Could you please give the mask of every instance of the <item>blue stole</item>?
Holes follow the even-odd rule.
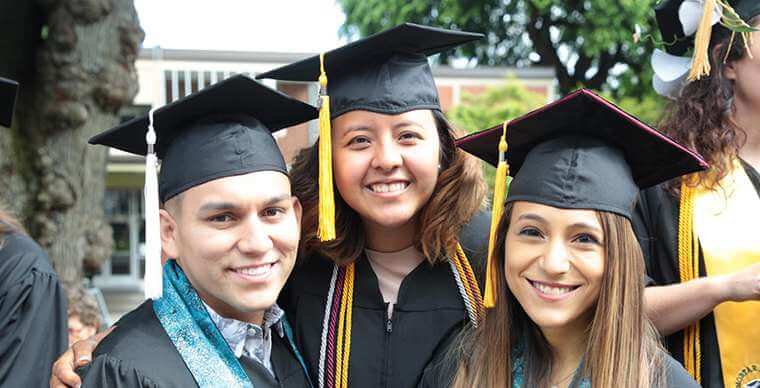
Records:
[[[512,379],[513,381],[512,388],[524,388],[523,379],[524,381],[524,358],[519,350],[515,352],[512,352],[512,359],[513,363],[512,372]],[[584,377],[576,381],[579,377],[575,375],[569,387],[582,388],[591,388],[591,384],[589,379]],[[576,371],[576,375],[583,370],[583,361]],[[521,350],[521,345],[517,347]]]
[[[222,388],[241,387],[254,388],[240,363],[216,326],[211,319],[203,303],[175,260],[169,259],[163,269],[163,296],[153,302],[153,309],[157,317],[197,383],[201,387],[218,387]],[[292,350],[300,364],[308,380],[309,377],[304,360],[296,348],[291,329],[284,316],[282,319],[285,335]]]

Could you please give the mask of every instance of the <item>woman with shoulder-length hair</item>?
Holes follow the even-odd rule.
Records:
[[[679,42],[655,53],[652,61],[655,72],[655,91],[672,99],[659,126],[669,136],[704,156],[711,166],[709,170],[683,177],[643,191],[634,221],[647,262],[647,271],[651,281],[646,290],[647,312],[662,335],[666,346],[676,359],[683,363],[692,376],[705,387],[741,386],[760,380],[760,371],[751,369],[753,365],[760,366],[760,349],[757,345],[760,328],[760,240],[756,225],[760,212],[760,33],[760,0],[734,0],[717,2],[711,13],[702,9],[708,2],[668,0],[657,8],[657,20],[665,42]],[[693,61],[680,57],[691,47],[696,54]],[[705,18],[712,18],[697,33],[694,28]]]
[[[481,293],[475,273],[485,265],[487,217],[475,217],[483,202],[485,190],[479,161],[455,147],[456,132],[443,116],[427,56],[481,38],[481,34],[459,32],[405,23],[387,31],[264,74],[259,77],[301,81],[319,79],[321,87],[320,141],[297,156],[291,171],[294,192],[303,205],[301,265],[296,267],[280,300],[293,323],[296,340],[319,387],[415,387],[424,368],[446,336],[469,322],[476,323],[482,313]]]
[[[460,147],[491,163],[509,167],[516,174],[508,191],[505,211],[496,211],[498,225],[494,227],[495,242],[488,281],[492,282],[494,306],[487,310],[483,323],[461,337],[444,359],[431,364],[421,385],[427,387],[686,387],[697,385],[660,347],[656,331],[644,313],[643,293],[644,261],[630,219],[639,189],[707,166],[700,158],[589,91],[582,90],[505,125],[468,136],[459,142]],[[500,138],[510,148],[506,155],[494,151]],[[496,190],[495,204],[505,203]]]

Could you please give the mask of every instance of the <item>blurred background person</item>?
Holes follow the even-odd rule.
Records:
[[[66,287],[66,291],[68,299],[68,335],[69,347],[75,342],[89,337],[97,333],[101,325],[101,313],[95,297],[88,292],[83,286],[72,286]]]

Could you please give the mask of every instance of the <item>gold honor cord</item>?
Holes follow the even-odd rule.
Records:
[[[347,268],[345,277],[344,290],[341,300],[341,304],[339,312],[338,333],[336,352],[336,375],[335,388],[348,388],[348,365],[350,356],[352,321],[352,313],[355,267],[353,261]]]
[[[678,231],[678,251],[680,282],[683,283],[699,277],[699,242],[693,226],[694,204],[694,188],[689,184],[690,177],[683,177],[681,186]],[[699,319],[696,322],[685,328],[683,341],[684,347],[684,366],[692,377],[701,384],[701,353]]]
[[[472,325],[477,327],[480,322],[483,318],[484,312],[483,298],[475,276],[471,266],[461,246],[457,243],[456,252],[456,256],[450,261],[453,263],[455,279],[466,306]]]
[[[323,331],[321,353],[329,352],[323,349],[334,348],[334,369],[328,370],[332,360],[330,356],[320,357],[319,373],[320,379],[320,387],[331,388],[347,388],[348,384],[352,329],[352,313],[355,278],[355,263],[353,262],[342,267],[335,267],[326,304],[324,323],[326,329]],[[471,266],[461,246],[457,243],[457,255],[451,259],[456,269],[454,273],[460,292],[463,296],[472,323],[476,327],[483,314],[483,308],[481,294]],[[329,335],[327,328],[330,324],[331,304],[337,308],[336,336]],[[346,271],[342,281],[338,281],[340,271]],[[334,381],[329,377],[334,374]],[[470,307],[471,305],[474,311],[469,311]]]

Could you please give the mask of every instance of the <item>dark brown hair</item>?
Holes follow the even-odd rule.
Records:
[[[420,226],[415,239],[418,248],[431,263],[455,255],[460,230],[482,205],[486,190],[479,161],[456,147],[455,142],[457,132],[440,111],[432,110],[438,132],[441,150],[441,168],[434,191],[429,201],[419,212]],[[304,256],[317,253],[338,263],[344,263],[354,259],[360,255],[365,247],[365,237],[361,217],[343,200],[334,184],[336,240],[322,244],[317,236],[318,216],[318,159],[317,144],[300,151],[296,157],[291,170],[291,176],[294,193],[300,200],[303,207],[301,249]]]
[[[748,53],[738,33],[731,44],[731,32],[724,28],[716,28],[711,38],[709,56],[711,71],[709,76],[689,83],[683,89],[679,98],[668,104],[659,125],[662,130],[677,141],[702,155],[712,168],[699,174],[693,183],[710,189],[716,189],[720,180],[730,172],[733,161],[746,140],[746,133],[731,118],[732,103],[734,95],[733,82],[725,77],[724,72],[728,63],[738,61]],[[682,179],[676,179],[668,183],[668,187],[672,193],[677,193]],[[760,22],[760,16],[753,18],[750,24],[754,25]]]
[[[660,386],[663,380],[662,356],[663,352],[655,329],[645,315],[643,303],[644,285],[644,266],[643,257],[629,220],[616,214],[599,211],[598,215],[604,234],[606,262],[599,298],[596,304],[584,357],[584,375],[589,377],[593,388],[617,386],[634,388]],[[533,322],[510,291],[506,282],[504,267],[505,259],[504,248],[513,206],[509,203],[498,227],[495,249],[496,306],[486,312],[485,319],[478,328],[465,333],[460,340],[459,346],[452,349],[450,356],[460,360],[453,387],[457,388],[482,387],[511,387],[513,362],[511,351],[520,345],[524,363],[523,385],[528,387],[549,386],[552,356],[550,347],[538,326]]]

